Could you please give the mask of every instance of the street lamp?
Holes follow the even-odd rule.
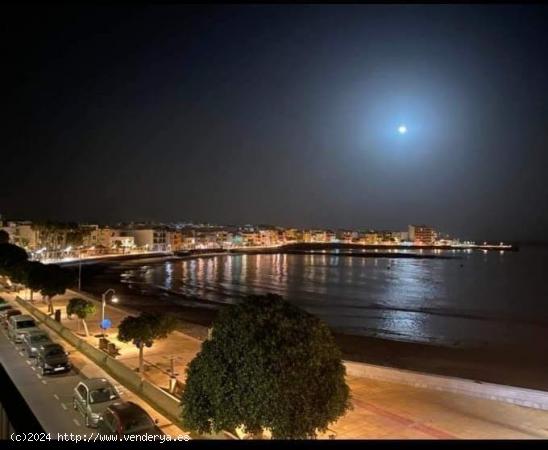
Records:
[[[103,324],[105,320],[105,314],[106,298],[109,293],[112,293],[113,295],[111,299],[112,303],[117,303],[118,301],[117,297],[113,294],[115,294],[115,290],[111,288],[110,288],[102,294],[102,304],[101,325],[101,329],[103,326]],[[103,336],[104,334],[104,328],[103,330]]]
[[[82,251],[80,247],[79,252],[79,261],[78,280],[78,291],[81,291],[81,283],[82,265]]]

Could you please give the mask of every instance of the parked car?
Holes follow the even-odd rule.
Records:
[[[112,404],[105,410],[98,422],[98,432],[103,435],[115,435],[119,437],[126,435],[164,435],[157,425],[158,420],[153,420],[146,412],[143,408],[132,402],[119,401]]]
[[[14,309],[14,308],[11,304],[5,303],[0,303],[0,317],[3,317],[6,312]]]
[[[36,324],[33,318],[29,315],[23,314],[11,316],[8,321],[8,336],[17,343],[21,342],[23,335],[31,329],[36,329]]]
[[[10,317],[23,314],[20,310],[16,309],[12,308],[14,309],[10,309],[0,312],[0,318],[2,322],[2,326],[6,329],[8,328],[8,322]]]
[[[61,372],[65,372],[70,370],[72,366],[68,358],[68,354],[60,344],[54,343],[48,343],[40,346],[37,352],[36,359],[36,364],[41,370],[42,375]]]
[[[121,400],[119,394],[115,387],[105,378],[94,378],[81,381],[76,386],[73,393],[73,408],[79,412],[83,416],[87,427],[96,427],[99,419],[105,410],[114,403]]]
[[[47,332],[38,329],[27,332],[23,337],[23,347],[28,356],[32,358],[36,356],[40,347],[44,345],[52,342]]]

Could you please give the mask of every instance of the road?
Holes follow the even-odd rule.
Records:
[[[11,341],[3,327],[0,331],[0,362],[25,399],[45,431],[51,433],[52,439],[57,439],[57,433],[89,434],[95,430],[84,427],[82,416],[72,409],[72,392],[77,383],[81,380],[94,377],[101,377],[109,379],[111,383],[117,387],[123,400],[132,401],[140,405],[150,414],[153,419],[158,419],[159,425],[163,432],[171,436],[178,436],[187,434],[137,396],[126,390],[99,367],[79,353],[66,342],[44,327],[40,327],[49,332],[52,340],[61,344],[69,352],[74,368],[69,373],[42,376],[36,368],[33,361],[24,354],[20,347]]]
[[[53,434],[60,433],[82,433],[83,429],[80,416],[72,409],[72,390],[81,377],[73,370],[65,374],[59,374],[49,377],[42,377],[29,359],[24,356],[22,351],[13,342],[9,340],[3,327],[0,336],[0,361],[10,377],[17,386],[21,394],[25,399],[45,431]]]

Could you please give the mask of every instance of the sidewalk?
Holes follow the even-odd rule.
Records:
[[[184,383],[186,366],[200,350],[201,342],[179,332],[174,332],[166,339],[156,341],[151,348],[144,348],[145,369],[144,378],[163,388],[168,389],[170,376],[171,362],[170,357],[175,356],[174,365],[178,380]],[[77,297],[71,293],[53,297],[53,308],[61,310],[62,324],[93,346],[98,347],[99,339],[95,336],[102,333],[100,326],[101,316],[101,302],[96,303],[97,309],[95,314],[86,321],[89,332],[89,337],[85,336],[84,328],[80,320],[76,318],[68,318],[66,314],[66,306],[70,298]],[[114,343],[120,350],[120,354],[115,358],[136,371],[139,367],[138,348],[130,342],[126,343],[117,340],[117,330],[120,322],[131,313],[123,311],[123,303],[118,303],[115,308],[107,303],[104,316],[112,321],[112,329],[106,332],[107,339]],[[33,305],[41,311],[47,313],[47,304],[39,298],[34,300]],[[29,298],[23,296],[23,290],[18,295],[23,298]]]
[[[146,402],[119,383],[100,367],[88,359],[69,343],[55,333],[48,330],[52,340],[61,344],[70,355],[70,360],[73,365],[74,371],[82,375],[86,378],[107,378],[118,390],[123,401],[131,401],[139,405],[154,419],[158,419],[158,427],[165,433],[173,437],[178,437],[189,433],[185,431],[179,426],[153,408]],[[15,294],[2,292],[1,296],[12,303],[17,309],[21,309],[22,313],[27,313],[15,300]],[[66,398],[65,403],[70,404],[70,398]],[[67,405],[64,405],[64,409],[67,409]],[[81,422],[76,425],[80,426]],[[87,431],[82,428],[83,432]]]
[[[423,439],[511,439],[548,438],[548,411],[538,410],[500,402],[383,381],[348,376],[347,381],[351,390],[353,409],[331,427],[329,431],[319,437],[326,438],[333,433],[339,439],[395,439],[400,438]],[[168,356],[177,355],[175,367],[180,381],[184,381],[185,367],[199,351],[201,342],[176,331],[166,339],[158,341],[150,348],[145,348],[144,357],[148,364],[145,374],[146,379],[164,388],[168,387],[169,377],[167,373],[170,364]],[[124,307],[123,300],[114,308],[107,305],[105,315],[113,322],[113,329],[107,337],[122,349],[117,359],[134,369],[138,367],[138,349],[133,345],[120,342],[116,339],[116,328],[126,314],[118,308]],[[66,318],[66,304],[73,293],[54,298],[54,309],[62,309],[62,323],[74,331],[78,330],[78,320]],[[98,303],[97,314],[87,322],[91,337],[85,339],[92,345],[98,346],[98,339],[92,335],[99,334],[100,308]],[[47,305],[40,300],[35,300],[35,306],[46,313]]]

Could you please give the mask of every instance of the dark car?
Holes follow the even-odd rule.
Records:
[[[41,370],[42,375],[61,372],[69,371],[72,367],[68,358],[68,354],[60,344],[54,343],[49,343],[41,346],[40,347],[37,352],[36,364]]]
[[[44,345],[52,342],[49,336],[45,331],[38,329],[30,331],[25,335],[24,335],[22,340],[23,344],[23,348],[29,357],[34,358],[37,354],[40,347]]]
[[[120,401],[114,403],[107,408],[98,422],[98,432],[103,435],[115,435],[120,437],[124,435],[164,435],[157,425],[157,421],[154,421],[146,412],[143,408],[132,402],[126,402]]]
[[[5,300],[0,300],[0,311],[5,310],[3,309],[8,309],[12,308],[11,304],[4,301]]]
[[[8,303],[1,303],[0,306],[0,320],[4,320],[8,311],[13,311],[15,308]]]

